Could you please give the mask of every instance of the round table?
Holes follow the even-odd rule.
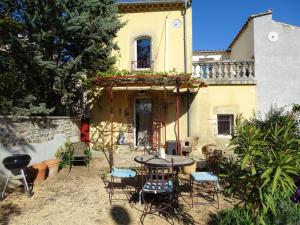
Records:
[[[137,156],[133,159],[137,162],[145,165],[157,167],[162,166],[162,167],[167,166],[171,166],[172,164],[172,158],[173,160],[173,167],[181,167],[191,165],[194,163],[194,160],[190,158],[185,156],[168,155],[167,154],[165,159],[160,158],[152,155],[140,155],[142,156]]]

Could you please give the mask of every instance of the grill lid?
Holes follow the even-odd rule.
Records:
[[[14,154],[14,155],[6,157],[3,161],[3,164],[6,169],[11,170],[15,170],[22,169],[26,168],[29,164],[31,159],[30,155],[26,154]]]

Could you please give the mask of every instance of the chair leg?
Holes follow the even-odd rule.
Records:
[[[3,200],[5,193],[6,189],[8,184],[11,173],[11,171],[9,171],[6,181],[4,188],[2,192],[1,197]]]
[[[191,187],[190,191],[190,195],[192,202],[192,209],[194,206],[194,197],[193,199],[194,191],[194,185],[193,178],[190,174],[190,189]]]

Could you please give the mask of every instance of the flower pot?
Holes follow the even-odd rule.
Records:
[[[56,175],[57,175],[59,168],[59,164],[60,160],[58,159],[51,159],[49,160],[43,161],[46,165],[47,163],[48,171],[48,177],[52,177]]]
[[[33,182],[40,182],[45,180],[46,176],[47,164],[43,163],[34,164],[29,167],[28,170],[30,177]]]
[[[197,164],[195,161],[192,165],[186,166],[183,167],[183,173],[186,174],[190,175],[191,173],[196,172]]]

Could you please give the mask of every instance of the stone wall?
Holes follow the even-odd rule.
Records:
[[[15,153],[25,153],[30,155],[32,159],[31,164],[40,162],[44,160],[50,159],[55,157],[55,154],[58,148],[64,144],[67,139],[74,141],[80,141],[80,118],[76,117],[72,118],[68,117],[22,117],[0,116],[0,162],[6,157]],[[0,165],[0,176],[7,173],[1,162]]]
[[[66,138],[70,138],[74,136],[78,136],[80,133],[79,127],[80,125],[80,118],[60,117],[8,117],[0,116],[0,144],[6,147],[11,147],[19,145],[23,145],[27,143],[41,143],[49,141],[53,139],[55,134],[65,134]]]

